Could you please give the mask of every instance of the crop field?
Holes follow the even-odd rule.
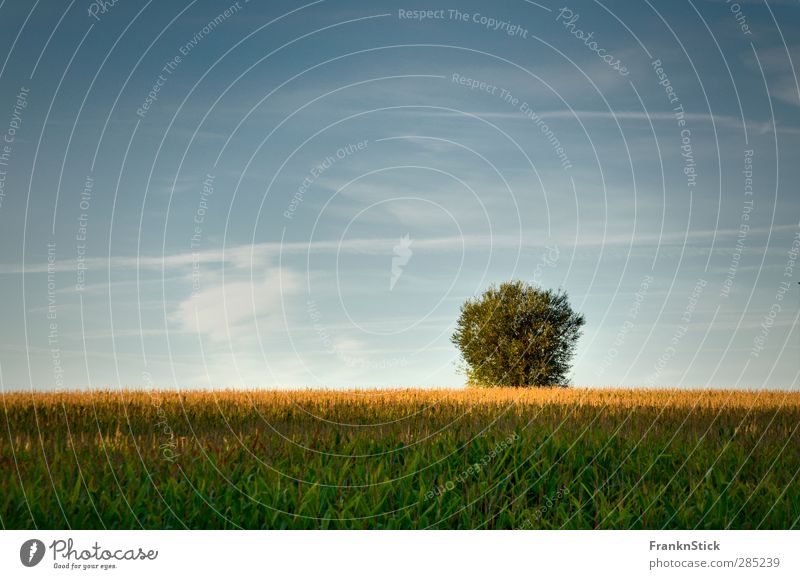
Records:
[[[291,391],[0,393],[0,518],[3,528],[90,528],[447,529],[627,528],[784,529],[800,527],[800,393],[723,391],[540,389],[411,390]]]

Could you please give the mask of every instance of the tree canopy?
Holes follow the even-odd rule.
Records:
[[[566,292],[547,290],[516,280],[489,287],[480,297],[467,300],[462,307],[455,331],[451,339],[461,352],[468,381],[471,385],[484,386],[566,386],[570,365],[585,318],[571,308]]]

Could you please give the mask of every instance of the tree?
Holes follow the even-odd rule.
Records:
[[[575,312],[569,304],[566,292],[545,290],[521,281],[504,282],[498,287],[492,286],[479,297],[468,300],[462,306],[456,329],[451,339],[461,352],[470,385],[486,386],[566,386],[571,359],[585,321],[584,316]]]

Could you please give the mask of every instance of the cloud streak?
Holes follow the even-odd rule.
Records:
[[[238,269],[264,268],[280,256],[332,253],[375,255],[391,255],[397,238],[381,238],[358,238],[342,240],[323,240],[307,242],[269,242],[239,245],[225,249],[204,250],[198,253],[185,252],[159,256],[89,258],[84,262],[89,269],[134,269],[155,271],[188,268],[198,263],[208,265],[225,265]],[[465,250],[517,250],[520,246],[530,249],[542,247],[548,242],[554,242],[567,249],[574,248],[635,245],[640,246],[675,245],[685,242],[689,244],[719,239],[736,237],[739,229],[716,229],[665,232],[662,236],[657,233],[610,233],[604,237],[598,234],[572,236],[565,234],[547,240],[542,232],[541,239],[534,242],[528,233],[516,234],[446,236],[414,239],[415,249],[436,252],[449,252]],[[46,273],[49,267],[45,262],[26,265],[0,265],[0,274],[33,274]],[[795,230],[797,225],[777,225],[771,228],[762,227],[749,229],[750,237]],[[69,260],[56,263],[56,271],[75,271],[76,261]]]

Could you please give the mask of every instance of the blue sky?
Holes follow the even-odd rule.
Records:
[[[86,0],[60,3],[0,2],[0,131],[6,157],[0,168],[0,377],[3,389],[113,387],[461,386],[451,335],[461,302],[495,283],[515,278],[566,290],[587,321],[574,364],[573,384],[591,386],[796,388],[798,384],[798,245],[800,241],[800,91],[794,65],[800,61],[800,6],[795,2],[568,2],[460,2],[458,10],[433,2],[217,2],[163,3],[120,0],[103,8]]]

